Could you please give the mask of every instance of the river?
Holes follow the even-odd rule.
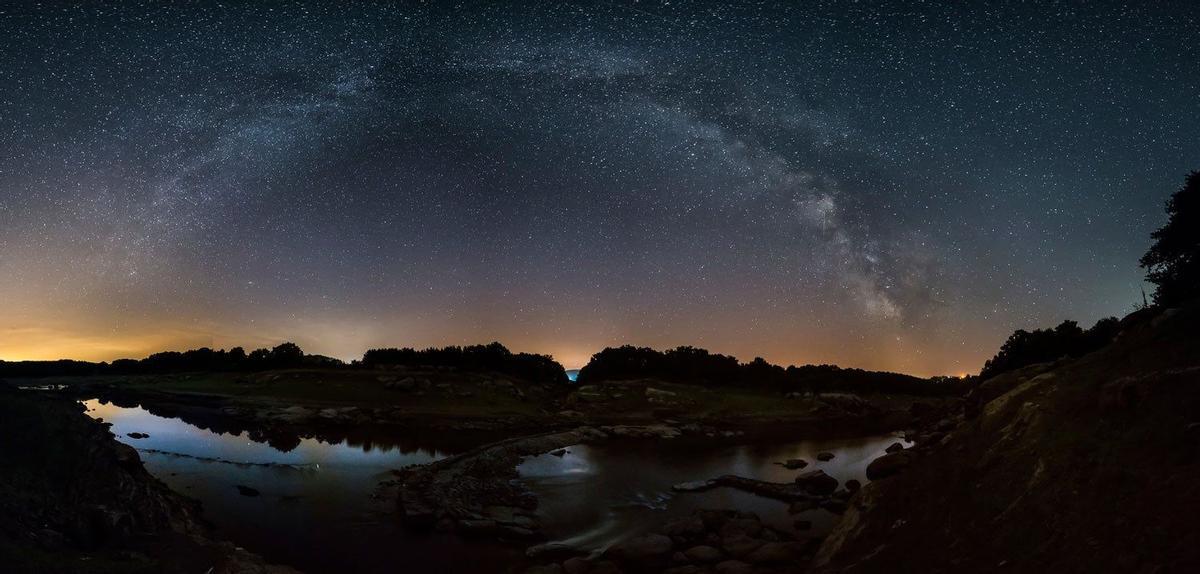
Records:
[[[223,536],[273,562],[286,563],[311,573],[359,571],[376,572],[403,570],[475,573],[483,563],[496,567],[520,560],[520,549],[493,543],[467,542],[448,534],[415,534],[401,529],[393,507],[375,498],[379,481],[390,478],[390,470],[440,459],[472,446],[445,439],[396,438],[384,435],[356,443],[301,439],[293,449],[254,441],[245,433],[214,432],[175,418],[160,417],[144,409],[90,400],[84,402],[88,414],[111,424],[117,439],[138,449],[148,471],[174,489],[202,502],[205,516]],[[517,469],[522,479],[540,498],[538,513],[546,535],[591,549],[601,549],[624,536],[653,527],[669,517],[686,515],[696,508],[733,508],[757,512],[764,520],[781,529],[791,529],[796,519],[812,521],[814,532],[826,531],[837,517],[821,509],[789,516],[786,504],[726,488],[700,493],[674,494],[669,487],[676,483],[730,474],[780,482],[791,480],[798,471],[784,469],[775,462],[800,457],[843,482],[852,478],[865,482],[865,466],[898,439],[888,434],[869,437],[799,440],[770,444],[731,444],[685,439],[571,446],[563,457],[547,454],[526,459]],[[825,450],[836,455],[831,461],[817,462],[814,455]],[[131,438],[129,433],[147,433],[146,438]]]

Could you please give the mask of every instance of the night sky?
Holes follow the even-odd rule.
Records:
[[[337,3],[19,3],[0,6],[0,359],[137,357],[168,348],[262,346],[293,339],[308,352],[356,359],[368,347],[502,342],[514,350],[548,353],[574,368],[604,346],[627,343],[663,348],[683,344],[785,364],[824,363],[925,374],[974,373],[1012,330],[1123,314],[1142,298],[1138,259],[1165,218],[1162,203],[1200,163],[1200,11],[1193,2],[1154,2],[1135,7],[1080,2],[840,3],[541,2],[524,3],[352,5]]]

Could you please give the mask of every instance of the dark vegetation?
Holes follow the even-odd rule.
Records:
[[[144,359],[120,359],[109,363],[103,362],[97,363],[71,360],[41,361],[0,362],[0,377],[30,377],[161,374],[187,372],[224,372],[255,371],[307,367],[335,367],[344,365],[341,361],[318,355],[305,355],[299,347],[292,343],[283,343],[271,349],[258,349],[247,354],[241,346],[228,350],[217,350],[202,348],[182,352],[170,351],[156,353]]]
[[[1054,361],[1063,357],[1078,357],[1099,349],[1110,343],[1119,331],[1119,321],[1113,317],[1099,320],[1091,329],[1084,330],[1074,321],[1065,321],[1053,329],[1037,329],[1033,331],[1017,330],[1009,337],[995,356],[986,362],[980,374],[982,380],[1032,364]]]
[[[712,386],[732,386],[801,392],[891,393],[930,395],[954,394],[963,390],[964,380],[944,377],[924,379],[903,374],[840,368],[832,365],[778,366],[759,358],[747,363],[740,363],[735,357],[712,353],[706,350],[687,346],[663,351],[643,347],[623,346],[614,348],[607,348],[593,356],[590,361],[579,373],[578,382],[582,385],[602,381],[650,378],[679,383]]]
[[[1186,177],[1184,186],[1165,203],[1169,221],[1151,235],[1155,242],[1140,260],[1140,266],[1147,270],[1146,280],[1157,286],[1153,295],[1154,306],[1159,308],[1180,306],[1200,296],[1200,171],[1193,171]],[[986,379],[1030,365],[1053,361],[1064,357],[1075,358],[1100,349],[1112,342],[1120,331],[1122,322],[1113,317],[1099,320],[1091,329],[1082,330],[1075,321],[1065,321],[1054,329],[1018,330],[1009,337],[995,356],[986,362],[980,374],[981,379]]]
[[[413,367],[418,366],[451,367],[471,371],[492,371],[524,379],[533,382],[563,384],[568,381],[564,367],[550,356],[525,353],[513,353],[497,341],[487,345],[455,346],[417,350],[410,348],[390,348],[369,350],[364,355],[361,365],[367,368],[385,368],[399,366]]]
[[[229,350],[197,349],[182,352],[172,351],[156,353],[142,360],[126,359],[96,363],[70,360],[44,361],[0,362],[0,377],[17,378],[34,378],[60,376],[141,375],[195,372],[253,372],[282,369],[313,368],[344,369],[410,367],[446,367],[475,372],[496,372],[538,383],[567,383],[565,369],[550,356],[524,353],[513,353],[499,343],[461,347],[453,346],[420,350],[409,349],[373,349],[364,354],[363,360],[348,365],[339,360],[319,355],[306,355],[298,345],[288,342],[269,349],[260,349],[247,353],[240,346]]]
[[[1185,185],[1168,200],[1166,207],[1168,222],[1151,235],[1155,242],[1140,261],[1140,265],[1147,270],[1147,280],[1156,285],[1154,300],[1156,305],[1167,307],[1179,305],[1200,295],[1200,171],[1193,171],[1185,178]]]

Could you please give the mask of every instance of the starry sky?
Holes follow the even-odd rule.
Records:
[[[368,347],[502,342],[515,350],[553,354],[570,369],[604,346],[627,343],[663,348],[683,344],[785,364],[826,363],[927,375],[975,372],[1012,330],[1123,314],[1141,300],[1142,278],[1136,262],[1164,217],[1162,203],[1200,163],[1200,11],[1192,2],[1115,3],[1099,2],[641,2],[568,0],[515,3],[33,2],[0,5],[0,359],[137,357],[162,349],[269,345],[292,339],[309,352],[356,359]]]

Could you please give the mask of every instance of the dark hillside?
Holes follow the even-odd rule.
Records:
[[[907,454],[912,466],[895,476],[872,482],[855,497],[842,523],[823,544],[817,563],[821,572],[1200,572],[1200,530],[1195,527],[1195,513],[1200,507],[1200,365],[1200,306],[1156,312],[1140,312],[1121,322],[1121,331],[1111,345],[1083,357],[1021,368],[986,380],[969,397],[949,433]]]

